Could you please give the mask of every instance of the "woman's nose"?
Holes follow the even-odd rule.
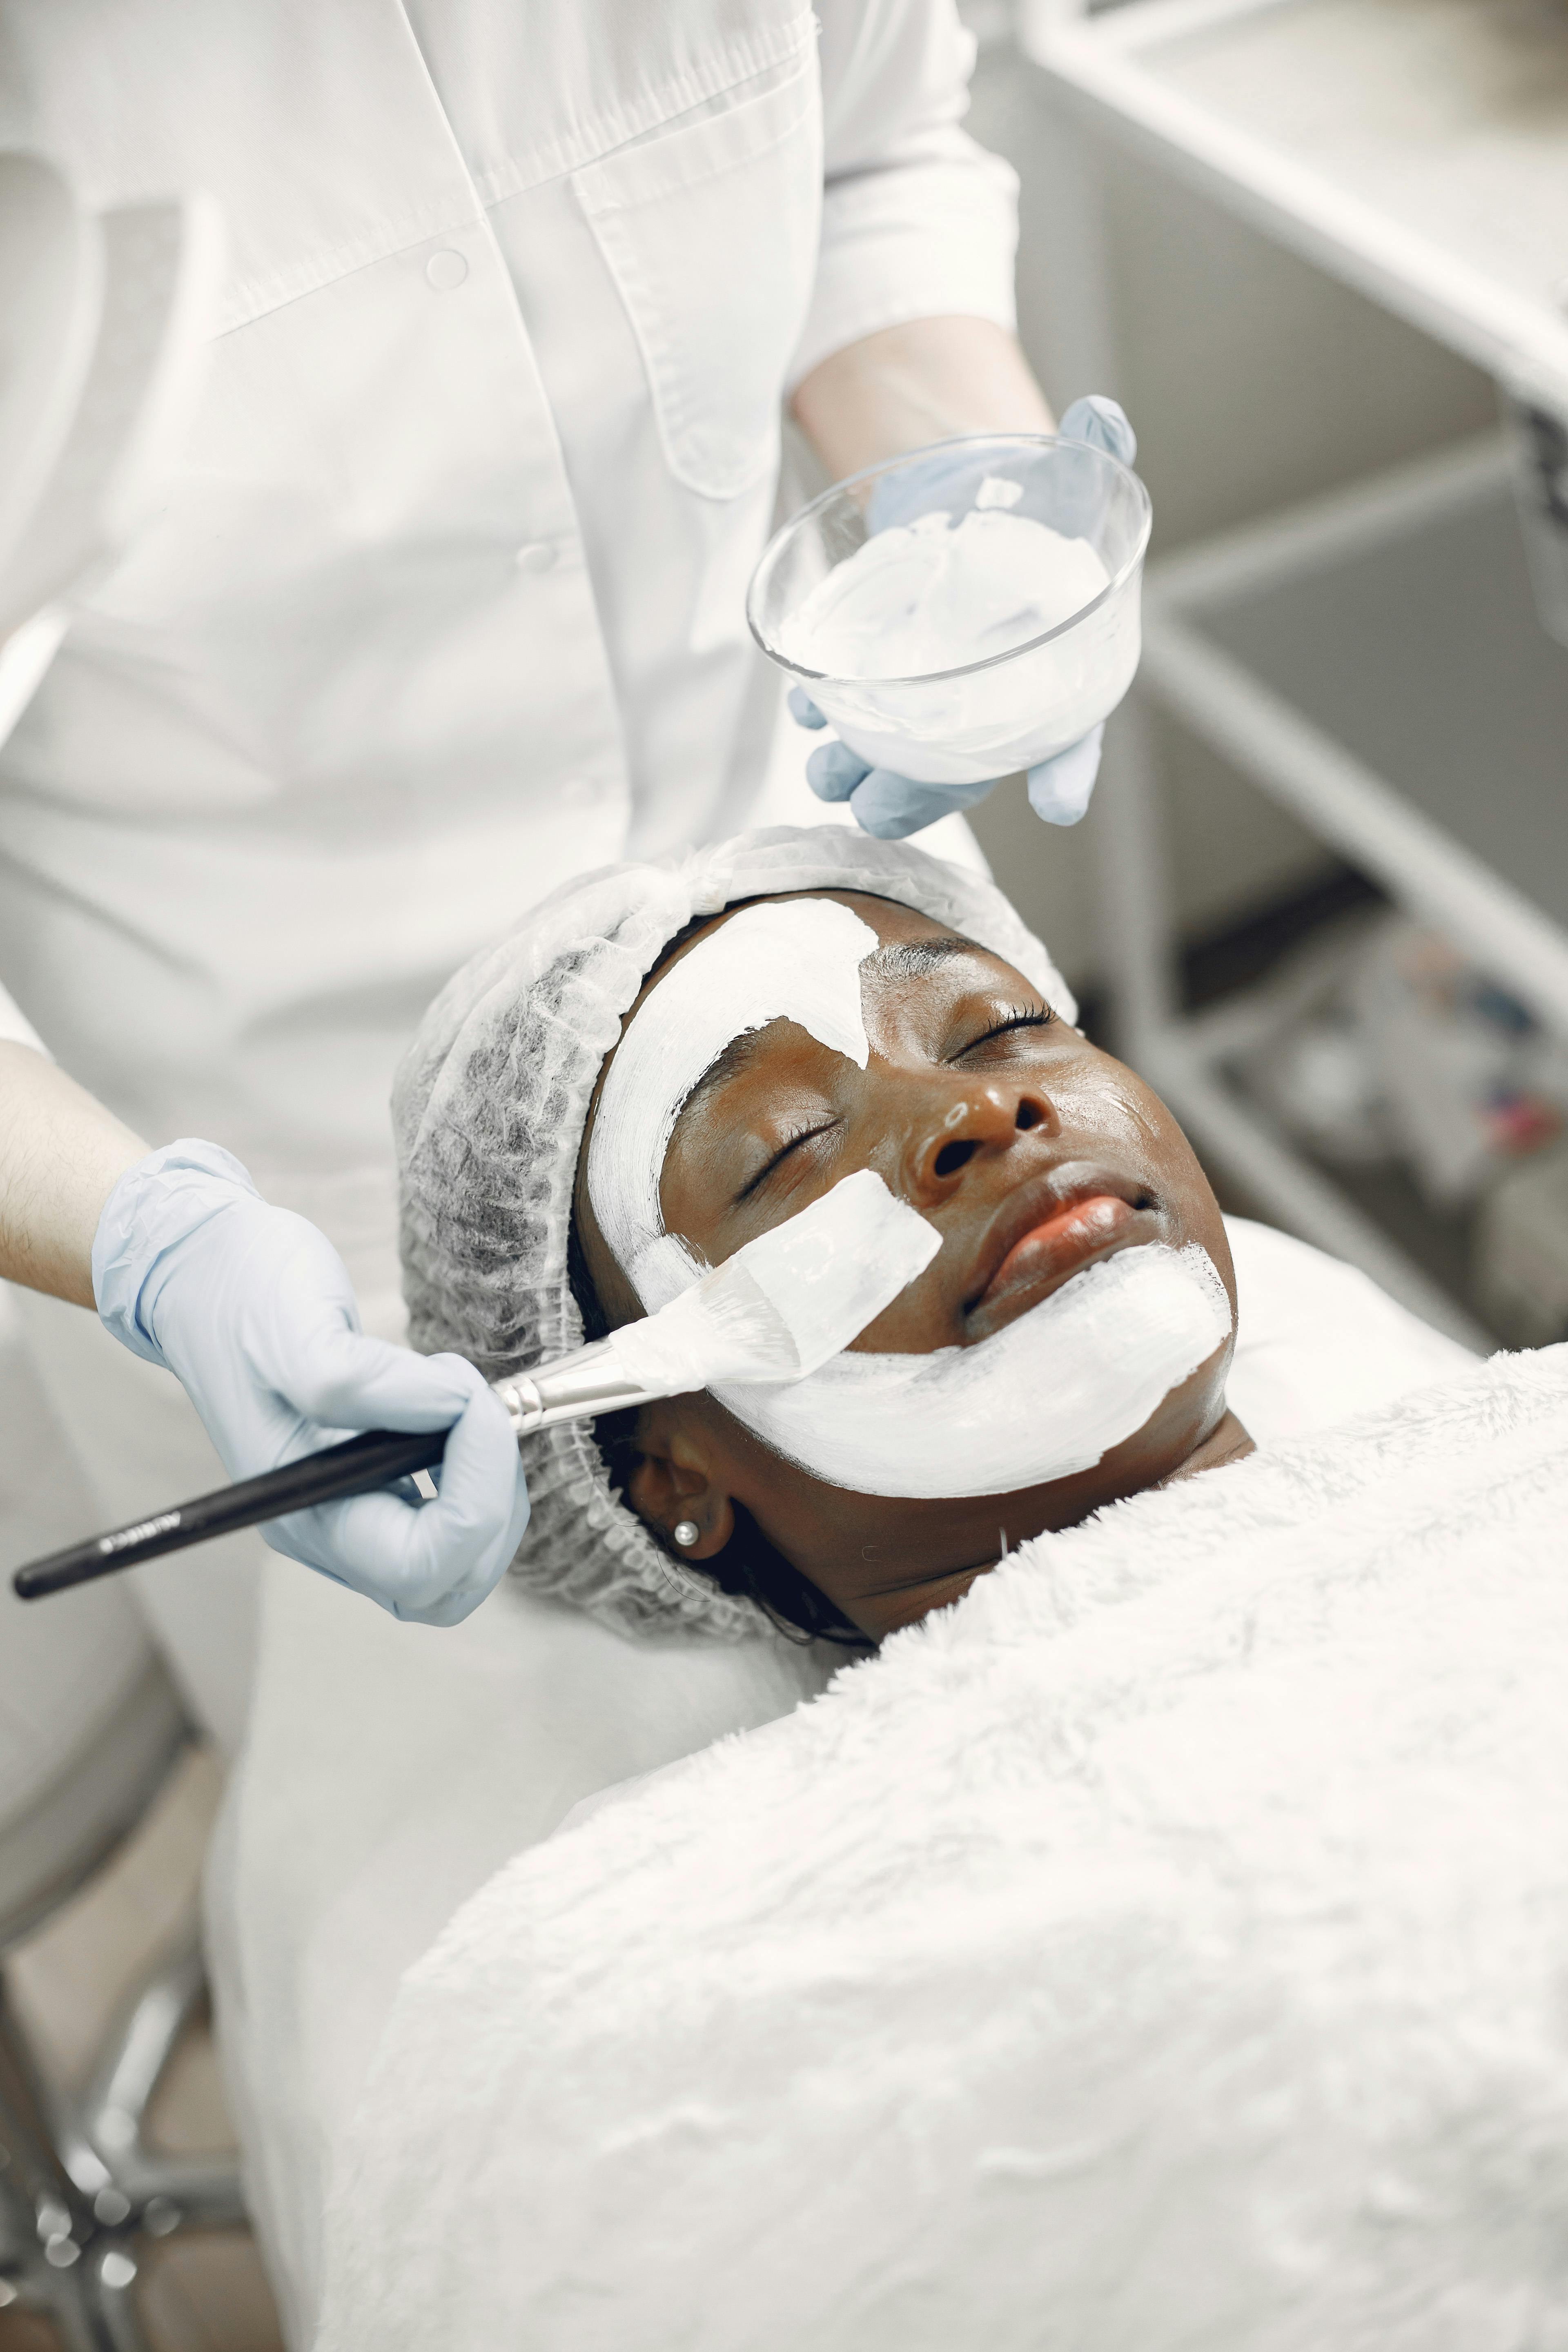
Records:
[[[987,1081],[956,1089],[938,1124],[926,1120],[911,1136],[906,1175],[909,1197],[916,1203],[934,1203],[947,1197],[978,1159],[1009,1150],[1021,1134],[1043,1128],[1055,1129],[1058,1123],[1047,1096],[1037,1087]]]

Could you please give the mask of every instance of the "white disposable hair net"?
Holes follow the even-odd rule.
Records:
[[[679,858],[601,868],[542,900],[509,936],[466,964],[432,1004],[397,1073],[393,1103],[401,1187],[401,1247],[412,1343],[423,1351],[456,1350],[493,1379],[580,1346],[584,1333],[568,1276],[568,1244],[577,1160],[593,1090],[627,1012],[665,946],[692,920],[756,896],[820,888],[856,889],[903,903],[973,939],[1014,964],[1070,1020],[1077,1006],[1045,950],[992,884],[910,846],[830,825],[757,831]],[[625,1630],[645,1633],[684,1627],[734,1640],[771,1629],[762,1611],[669,1555],[613,1492],[589,1423],[562,1423],[525,1441],[532,1517],[511,1571],[532,1589],[571,1601]]]

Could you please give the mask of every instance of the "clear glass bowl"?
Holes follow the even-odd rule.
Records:
[[[1086,443],[1054,436],[975,436],[916,452],[849,478],[816,499],[773,537],[755,570],[747,596],[747,622],[763,650],[807,691],[845,742],[873,765],[935,783],[973,783],[1035,765],[1078,740],[1115,709],[1132,679],[1140,656],[1142,570],[1152,522],[1150,498],[1140,478],[1113,457]],[[834,676],[784,652],[779,639],[807,597],[878,530],[932,512],[946,512],[954,530],[977,505],[1032,519],[1093,547],[1110,578],[1096,594],[1056,625],[962,666],[908,676]]]

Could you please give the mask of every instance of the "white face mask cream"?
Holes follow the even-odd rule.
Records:
[[[1010,1494],[1087,1469],[1142,1426],[1163,1398],[1222,1345],[1231,1331],[1230,1300],[1205,1251],[1147,1243],[1090,1266],[1003,1330],[972,1347],[906,1356],[846,1351],[793,1387],[715,1386],[712,1391],[735,1417],[779,1454],[827,1483],[858,1493],[893,1497],[951,1498]]]
[[[1000,498],[985,499],[984,487],[978,504],[953,529],[951,516],[939,510],[877,533],[816,585],[777,630],[780,651],[809,670],[845,679],[912,677],[956,669],[1016,648],[1068,619],[1094,600],[1110,583],[1106,566],[1088,540],[1069,538],[1034,520],[1002,511]]]
[[[679,1113],[707,1068],[734,1038],[781,1018],[793,1020],[826,1046],[865,1068],[869,1051],[861,1009],[859,966],[879,944],[874,931],[849,909],[829,899],[801,898],[743,908],[668,971],[624,1032],[601,1097],[588,1158],[587,1192],[605,1240],[649,1313],[691,1285],[701,1270],[680,1241],[665,1234],[658,1189],[667,1150]]]
[[[785,1385],[710,1383],[712,1394],[773,1451],[821,1480],[851,1491],[892,1497],[953,1498],[1013,1493],[1087,1469],[1142,1426],[1164,1397],[1223,1344],[1232,1329],[1228,1297],[1205,1252],[1145,1244],[1089,1268],[1002,1331],[973,1347],[903,1356],[843,1351],[805,1379]],[[860,966],[878,940],[861,919],[832,900],[802,898],[744,908],[669,969],[625,1030],[600,1100],[588,1160],[588,1193],[605,1241],[650,1315],[689,1288],[705,1271],[681,1239],[665,1233],[658,1192],[667,1150],[680,1112],[710,1064],[734,1038],[784,1017],[864,1069],[870,1054],[860,1003]],[[854,1288],[857,1249],[847,1250],[840,1274],[814,1258],[814,1283]],[[866,1171],[836,1189],[848,1198],[854,1186],[880,1184]]]

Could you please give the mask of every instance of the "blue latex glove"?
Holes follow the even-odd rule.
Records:
[[[476,1369],[454,1354],[426,1357],[363,1334],[348,1271],[325,1236],[303,1218],[264,1202],[240,1162],[213,1143],[185,1139],[153,1152],[121,1177],[102,1211],[91,1257],[94,1292],[104,1326],[134,1353],[174,1372],[187,1391],[232,1479],[246,1478],[302,1456],[360,1429],[451,1430],[433,1502],[420,1506],[399,1491],[383,1491],[289,1516],[262,1529],[275,1549],[374,1600],[397,1617],[441,1626],[459,1622],[485,1598],[514,1557],[530,1513],[515,1436],[504,1408]]]
[[[930,784],[871,765],[837,739],[816,748],[806,761],[806,778],[819,799],[848,803],[859,825],[875,837],[895,839],[912,835],[949,813],[969,809],[988,794],[998,778],[967,785]],[[875,490],[867,513],[872,533],[906,522],[932,505],[932,493],[946,488],[954,497],[969,494],[972,477],[987,469],[962,443],[935,449],[923,466],[905,469]],[[1063,825],[1075,824],[1086,812],[1099,771],[1103,726],[1026,772],[1030,805],[1045,822]],[[1072,403],[1060,421],[1060,434],[1099,446],[1130,466],[1136,456],[1136,435],[1120,404],[1104,395],[1089,395]],[[820,730],[828,722],[804,688],[796,686],[787,695],[789,709],[801,726]]]

